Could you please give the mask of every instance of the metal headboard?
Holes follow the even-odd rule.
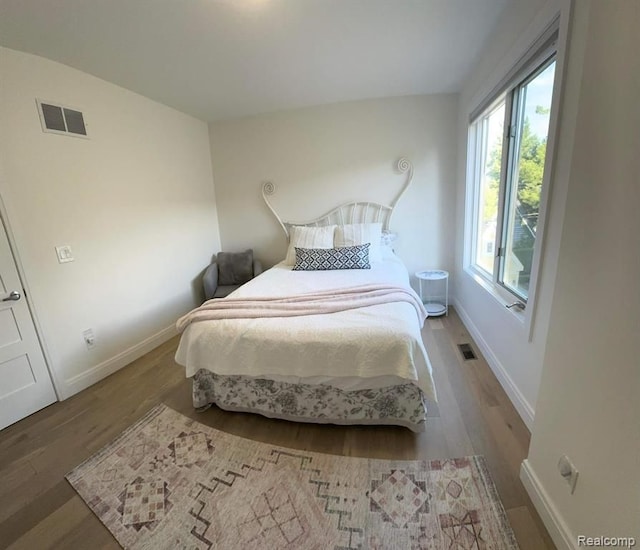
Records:
[[[401,190],[390,205],[371,202],[352,202],[343,204],[334,208],[322,216],[312,220],[301,222],[284,221],[275,210],[267,197],[274,195],[277,187],[271,182],[265,182],[262,186],[262,195],[266,204],[276,218],[289,240],[289,227],[294,225],[299,226],[321,226],[334,224],[339,225],[359,223],[368,223],[377,222],[382,223],[383,230],[388,230],[394,209],[412,181],[413,173],[413,166],[407,158],[401,157],[396,164],[396,169],[401,174],[406,174],[406,180]]]

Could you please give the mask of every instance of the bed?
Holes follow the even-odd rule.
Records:
[[[226,298],[209,301],[180,320],[179,328],[183,331],[175,360],[186,368],[186,376],[193,379],[193,400],[195,408],[203,408],[214,404],[225,410],[257,413],[269,417],[294,421],[341,424],[382,424],[404,426],[414,431],[424,431],[427,401],[436,399],[429,360],[419,332],[427,314],[410,286],[407,270],[390,248],[381,242],[369,269],[300,270],[300,248],[295,249],[293,235],[317,231],[294,228],[315,228],[325,233],[335,226],[342,228],[346,235],[350,227],[387,230],[395,205],[411,181],[412,166],[405,158],[397,164],[400,172],[406,174],[405,184],[391,207],[369,202],[343,204],[320,218],[304,223],[288,223],[279,217],[268,199],[276,191],[272,184],[263,185],[263,197],[291,242],[286,259],[247,283]],[[289,256],[293,248],[296,262],[292,267]],[[361,246],[369,250],[370,243]]]

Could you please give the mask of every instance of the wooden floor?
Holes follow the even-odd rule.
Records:
[[[527,454],[530,434],[484,360],[463,361],[455,344],[473,341],[454,311],[448,317],[428,319],[422,334],[433,366],[439,404],[430,408],[426,433],[415,434],[404,428],[382,427],[343,427],[299,424],[268,419],[255,415],[227,412],[214,408],[200,414],[193,410],[190,398],[190,385],[173,359],[178,340],[173,339],[101,382],[65,401],[53,405],[0,432],[0,548],[42,549],[51,548],[94,549],[119,548],[116,542],[64,479],[65,474],[109,442],[152,407],[161,402],[198,421],[239,436],[298,449],[352,456],[405,459],[434,459],[478,454],[484,455],[522,550],[554,548],[518,477],[520,464]]]

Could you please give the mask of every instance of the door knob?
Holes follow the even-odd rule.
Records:
[[[9,294],[10,295],[2,300],[3,302],[12,301],[18,301],[21,297],[21,293],[17,291],[13,291]]]

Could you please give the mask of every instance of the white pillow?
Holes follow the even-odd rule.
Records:
[[[335,247],[354,246],[370,243],[369,257],[371,262],[378,262],[382,261],[382,256],[380,247],[382,235],[382,223],[364,223],[362,224],[350,224],[338,226],[335,233]]]
[[[319,227],[293,226],[289,228],[290,239],[285,262],[286,265],[295,265],[296,258],[295,247],[309,249],[314,248],[329,249],[334,247],[334,232],[337,225],[328,225]]]

